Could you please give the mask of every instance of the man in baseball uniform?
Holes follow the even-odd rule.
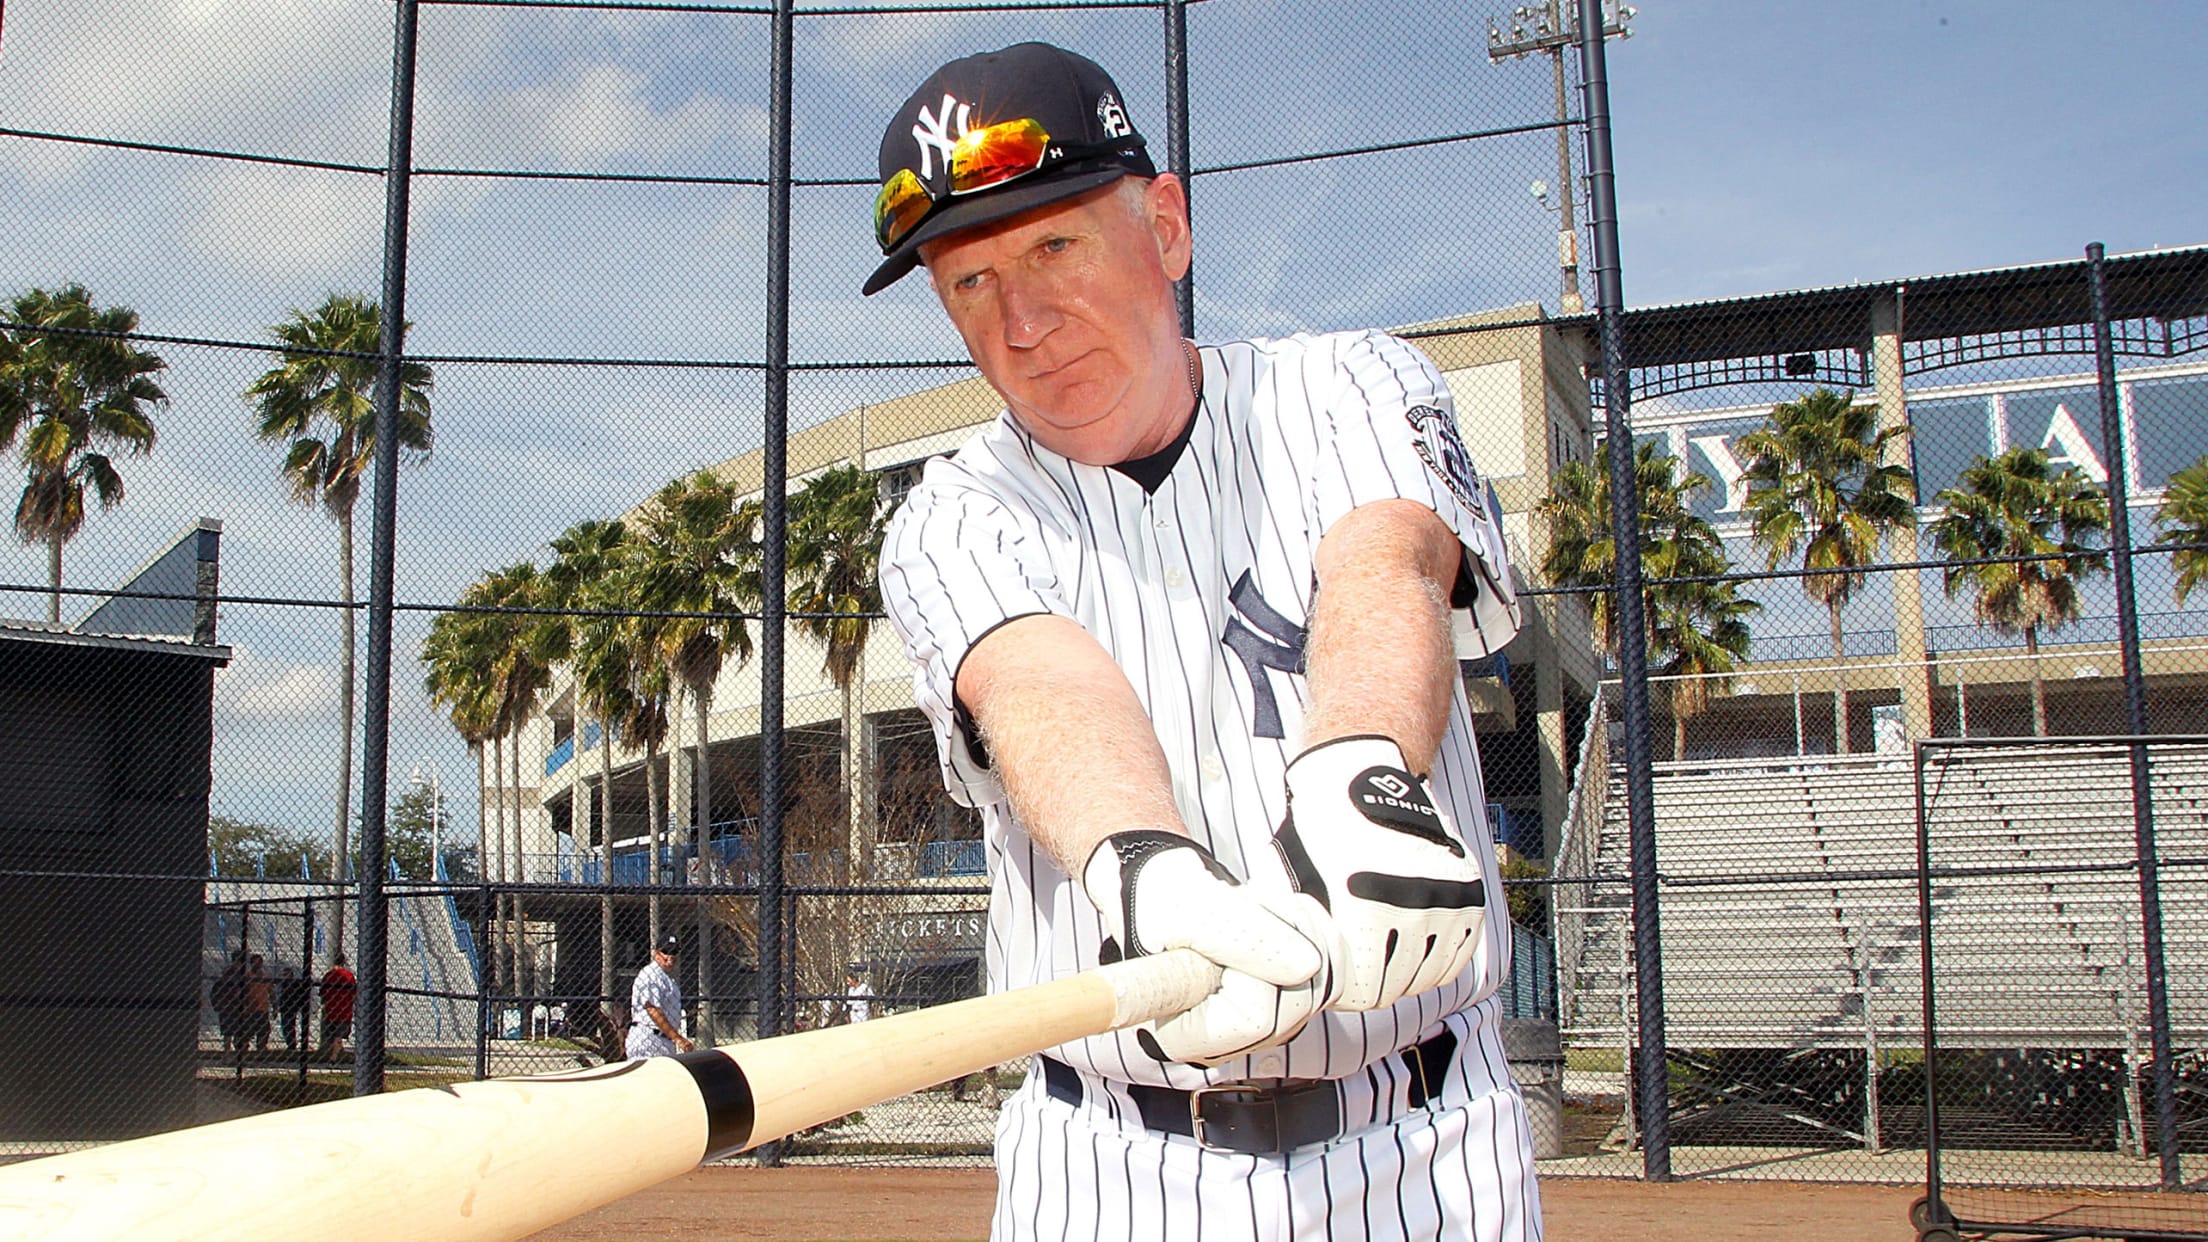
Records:
[[[920,267],[1006,411],[950,458],[932,461],[892,522],[880,570],[889,613],[916,664],[916,698],[933,723],[948,790],[983,813],[993,883],[987,961],[993,989],[1038,983],[1125,956],[1189,947],[1225,968],[1219,991],[1180,1017],[1051,1049],[1000,1115],[995,1239],[1532,1239],[1541,1230],[1527,1119],[1500,1046],[1496,990],[1508,961],[1477,752],[1457,662],[1507,643],[1519,619],[1495,512],[1459,440],[1444,378],[1410,345],[1373,331],[1199,346],[1181,337],[1172,288],[1191,263],[1186,196],[1178,178],[1157,173],[1111,79],[1094,63],[1050,45],[1026,44],[945,64],[898,110],[881,143],[875,238],[884,256],[868,294]]]
[[[672,974],[678,960],[680,945],[679,937],[668,932],[654,943],[650,962],[639,971],[632,984],[630,1006],[631,1022],[626,1041],[626,1055],[631,1060],[691,1051],[694,1044],[681,1033],[682,1003],[680,988]]]

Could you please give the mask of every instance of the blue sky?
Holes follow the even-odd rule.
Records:
[[[2208,3],[1649,0],[1610,56],[1626,299],[1640,305],[2073,257],[2095,239],[2115,250],[2208,243],[2208,144],[2197,112]],[[757,360],[764,352],[765,196],[755,189],[423,178],[416,183],[409,304],[416,350],[437,353]],[[1541,133],[1199,178],[1194,189],[1200,336],[1398,324],[1555,296],[1554,223],[1526,186],[1555,176],[1553,138]],[[378,177],[0,140],[0,293],[75,280],[140,311],[150,332],[258,341],[287,308],[377,288],[383,190]],[[0,126],[379,166],[384,155],[392,5],[386,0],[13,0],[0,36]],[[766,22],[752,17],[424,6],[416,161],[425,167],[764,175]],[[721,371],[544,370],[452,364],[439,368],[437,456],[404,476],[399,589],[407,599],[444,601],[484,569],[529,555],[570,522],[627,508],[668,478],[757,446],[761,387],[755,375]],[[1197,167],[1540,122],[1552,111],[1546,61],[1489,62],[1484,21],[1504,3],[1209,0],[1190,11]],[[288,504],[238,394],[264,359],[168,346],[170,403],[155,456],[126,464],[126,505],[94,517],[68,554],[72,585],[110,584],[201,513],[225,519],[225,590],[273,597],[331,594],[335,535],[320,514]],[[1086,50],[1116,73],[1137,123],[1163,146],[1158,14],[1128,12],[812,17],[798,28],[800,177],[868,177],[882,119],[940,59],[1036,36]],[[334,628],[325,612],[235,606],[223,622],[241,657],[222,680],[217,810],[318,823],[292,744],[334,728]],[[954,357],[958,345],[918,280],[862,301],[855,288],[870,266],[864,187],[798,191],[792,351],[807,360]],[[399,774],[421,754],[459,774],[459,749],[421,700],[411,656],[421,617],[402,618],[394,723]],[[801,375],[791,397],[799,425],[955,375],[948,371]],[[42,556],[0,539],[0,582],[42,582]],[[36,596],[3,594],[0,612],[36,613]]]
[[[1939,0],[1651,2],[1610,57],[1627,302],[1644,304],[2075,257],[2097,239],[2114,252],[2208,240],[2208,132],[2196,122],[2202,47],[2208,43],[2208,6],[2186,0],[2054,4]]]

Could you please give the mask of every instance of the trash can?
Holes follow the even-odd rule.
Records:
[[[1501,1033],[1512,1080],[1517,1084],[1526,1103],[1532,1135],[1534,1155],[1538,1160],[1563,1156],[1563,1126],[1562,1103],[1565,1062],[1558,1025],[1549,1020],[1525,1018],[1502,1018]]]

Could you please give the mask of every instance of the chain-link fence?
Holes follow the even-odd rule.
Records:
[[[631,983],[672,934],[687,1033],[714,1044],[933,1003],[980,989],[988,886],[979,819],[941,793],[934,742],[872,581],[883,523],[921,468],[999,410],[922,281],[860,299],[879,127],[927,68],[966,51],[1043,37],[1110,68],[1160,164],[1187,174],[1197,241],[1187,312],[1196,340],[1392,325],[1440,366],[1525,589],[1527,629],[1507,651],[1464,667],[1514,928],[1508,1011],[1561,1029],[1561,1052],[1531,1031],[1521,1067],[1551,1169],[1609,1175],[1729,1170],[1914,1180],[1924,1157],[1910,748],[1926,739],[2120,734],[2194,724],[2208,645],[2196,580],[2208,516],[2208,251],[2174,251],[1629,312],[1599,297],[1615,211],[1582,183],[1609,170],[1572,13],[1540,4],[1500,18],[1491,38],[1432,38],[1437,7],[1092,2],[1007,10],[443,2],[192,5],[16,4],[0,67],[0,158],[22,187],[21,226],[0,242],[10,459],[24,465],[23,543],[0,551],[0,719],[8,942],[45,947],[10,968],[0,1139],[32,1152],[303,1100],[619,1058],[640,1023]],[[1005,1066],[792,1139],[788,1158],[979,1158],[1020,1066]],[[2144,1007],[2025,1040],[1983,1092],[2114,1091],[2157,1047]],[[392,297],[410,324],[382,440],[373,421]],[[2143,1122],[2111,1120],[2061,1140],[2139,1158]],[[2137,860],[2097,836],[2067,843],[2135,881]],[[1645,577],[1639,621],[1608,594],[1621,563]],[[1605,419],[1629,419],[1632,462],[1614,477]],[[2020,1025],[2051,1016],[1965,974]],[[1639,525],[1612,520],[1612,478],[1631,479]],[[2162,933],[2173,962],[2198,930],[2173,917]],[[2034,867],[2039,854],[1940,866]],[[1342,82],[1387,82],[1336,108]]]
[[[1976,1187],[2168,1189],[2193,1182],[2190,959],[2200,951],[2188,886],[2203,821],[2191,750],[2157,743],[2135,783],[2128,747],[2076,739],[2195,730],[2208,651],[2198,596],[2199,488],[2208,464],[2208,371],[2199,364],[2208,255],[2192,250],[2103,259],[1626,313],[1648,676],[1644,762],[1632,762],[1611,600],[1592,595],[1593,629],[1607,652],[1554,860],[1567,1087],[1594,1109],[1595,1150],[1560,1164],[1628,1172],[1907,1181],[1925,1176],[1928,1104],[1945,1106],[1937,1134],[1952,1204],[1975,1223],[2070,1221],[2063,1194],[1971,1199]],[[1554,588],[1606,586],[1614,560],[1608,471],[1570,472],[1541,504],[1543,571]],[[2208,1217],[2168,1205],[2145,1210],[2154,1228],[2194,1233]],[[1640,1113],[1652,1043],[1664,1078],[1661,1117]],[[1635,784],[1642,784],[1653,865],[1635,863]],[[2156,1072],[2168,1071],[2177,1111],[2155,1122]]]

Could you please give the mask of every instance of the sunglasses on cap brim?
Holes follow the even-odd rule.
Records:
[[[900,168],[884,182],[875,200],[874,219],[877,241],[885,254],[896,249],[945,201],[1014,182],[1037,172],[1115,152],[1128,143],[1093,146],[1054,145],[1043,125],[1032,119],[1020,119],[972,129],[956,141],[948,157],[947,190],[939,196],[909,168]]]

